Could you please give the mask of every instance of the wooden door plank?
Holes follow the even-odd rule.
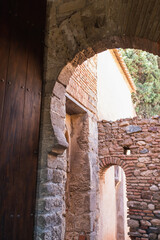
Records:
[[[35,204],[37,167],[39,130],[40,114],[42,75],[42,46],[41,42],[42,38],[42,30],[44,26],[45,10],[42,6],[45,6],[45,0],[28,0],[30,1],[18,0],[14,1],[12,0],[6,1],[2,0],[0,3],[0,23],[1,30],[0,41],[0,54],[1,58],[0,75],[6,75],[6,86],[0,85],[0,126],[2,126],[0,129],[0,176],[2,180],[0,183],[1,194],[0,199],[1,203],[0,214],[1,219],[0,236],[1,240],[33,240],[33,231]],[[10,13],[12,26],[3,27],[3,23],[8,21],[1,21],[2,17],[9,19]],[[26,7],[24,9],[24,2]],[[3,38],[1,37],[3,32]]]
[[[38,156],[38,148],[39,132],[40,114],[41,96],[42,76],[41,71],[42,73],[42,66],[41,61],[42,57],[41,52],[41,46],[37,43],[35,33],[32,31],[30,42],[29,56],[28,63],[27,76],[25,96],[24,112],[23,127],[23,138],[21,150],[20,164],[21,172],[21,190],[23,194],[21,201],[19,205],[19,210],[24,217],[21,219],[21,223],[20,228],[23,229],[24,235],[24,240],[31,239],[33,238],[33,233],[34,215],[35,209],[36,187],[37,172]],[[23,226],[27,220],[26,228],[24,230]],[[25,209],[24,206],[24,201],[25,203]]]
[[[1,16],[0,17],[0,30],[1,28],[0,35],[0,60],[1,58],[0,63],[0,130],[1,132],[1,127],[2,117],[4,106],[4,101],[6,82],[7,82],[6,80],[8,63],[9,55],[10,34],[10,29],[9,25],[10,25],[9,17]]]
[[[0,68],[0,136],[1,134],[1,130],[3,126],[2,123],[2,119],[3,113],[5,109],[4,106],[5,92],[7,80],[7,72],[9,55],[10,37],[10,20],[9,16],[6,16],[3,11],[5,7],[1,5],[0,13],[0,30],[1,28],[0,35],[0,57],[1,61]],[[0,198],[0,207],[1,205],[0,212],[0,217],[1,221],[0,228],[0,239],[3,239],[4,233],[5,211],[4,204],[3,204],[5,200],[4,191],[5,184],[4,169],[4,164],[3,160],[4,160],[1,156],[1,150],[0,153],[0,193],[1,191]],[[2,143],[0,138],[0,147]]]
[[[16,221],[13,221],[14,217],[18,218],[18,214],[16,211],[16,206],[18,203],[16,198],[19,193],[18,188],[18,184],[16,181],[16,177],[19,173],[19,158],[21,145],[22,125],[22,121],[24,105],[24,89],[20,87],[23,87],[25,83],[27,64],[26,38],[25,33],[25,29],[19,25],[18,21],[14,17],[12,20],[13,26],[12,31],[9,60],[8,66],[7,83],[4,104],[5,111],[4,111],[2,119],[2,123],[3,127],[1,131],[0,142],[1,143],[0,150],[1,156],[3,160],[3,168],[1,164],[0,170],[3,175],[5,182],[4,192],[5,196],[5,200],[3,203],[3,209],[5,209],[5,217],[4,230],[5,234],[4,239],[13,239],[12,233],[13,234],[16,223]],[[19,42],[19,34],[22,40],[24,41]],[[10,231],[7,230],[10,229]]]

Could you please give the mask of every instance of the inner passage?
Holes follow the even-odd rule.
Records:
[[[100,206],[101,218],[101,239],[104,240],[129,240],[128,232],[129,230],[127,224],[127,206],[126,185],[126,179],[125,174],[122,168],[118,166],[113,166],[109,168],[108,168],[104,174],[101,180],[101,202]]]

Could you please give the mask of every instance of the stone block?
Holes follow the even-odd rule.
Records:
[[[150,233],[149,236],[149,240],[157,240],[157,234],[153,233]]]
[[[148,130],[150,132],[157,132],[157,128],[155,127],[149,127]]]
[[[140,170],[135,170],[134,173],[135,176],[139,176],[141,174]]]
[[[63,238],[65,230],[63,227],[63,230],[61,224],[60,226],[56,226],[52,227],[52,240],[57,240],[64,239],[64,236]]]
[[[160,218],[160,210],[155,210],[154,213],[157,218]]]
[[[153,204],[148,204],[148,209],[150,210],[154,210],[155,209],[155,205]]]
[[[89,213],[87,214],[79,215],[79,217],[75,219],[75,224],[74,222],[75,226],[75,230],[80,231],[82,231],[83,228],[83,231],[88,232],[90,231],[90,215]]]
[[[43,233],[42,233],[39,239],[40,240],[52,240],[53,239],[52,236],[52,231],[47,230]]]
[[[142,236],[141,233],[140,233],[137,231],[133,232],[129,232],[129,234],[128,232],[129,236],[134,237],[141,237]],[[135,238],[138,239],[139,240],[139,238]],[[134,238],[133,237],[133,239],[134,239]]]
[[[138,168],[146,168],[146,164],[141,162],[138,162],[137,165]],[[140,175],[139,173],[138,175]]]
[[[146,143],[145,141],[137,141],[137,143],[139,146],[143,146],[147,144]]]
[[[53,128],[55,136],[55,140],[56,140],[54,144],[54,146],[52,150],[54,153],[59,154],[63,154],[65,149],[68,148],[68,143],[65,137],[64,132],[61,128],[56,125],[53,125]]]
[[[64,178],[65,180],[65,175],[64,171],[56,169],[53,170],[53,175],[52,179],[53,183],[63,183]]]
[[[57,113],[53,111],[50,112],[50,117],[52,125],[52,132],[55,126],[55,128],[59,128],[63,131],[65,131],[65,118],[60,115]]]
[[[129,146],[133,144],[133,143],[132,139],[128,138],[126,138],[123,143],[124,146]]]
[[[62,200],[61,198],[57,196],[58,197],[51,197],[45,198],[43,199],[44,205],[44,209],[45,211],[50,213],[54,211],[59,211],[61,209],[62,205]]]
[[[57,81],[53,89],[53,94],[60,99],[62,103],[65,103],[65,99],[66,87],[65,86],[58,82]]]
[[[65,240],[69,240],[73,239],[78,240],[79,233],[74,231],[75,230],[71,231],[67,231],[65,236]]]
[[[67,163],[66,159],[64,158],[66,157],[60,156],[62,157],[58,156],[55,156],[51,154],[49,156],[48,154],[47,165],[48,167],[53,169],[57,169],[61,170],[66,171]]]
[[[53,183],[48,182],[50,183],[41,184],[40,187],[40,195],[45,197],[46,196],[56,196],[60,195],[58,196],[63,196],[64,192],[63,186],[62,185],[58,185]]]
[[[53,177],[53,170],[48,168],[44,169],[41,169],[40,174],[40,180],[44,182],[49,181],[51,181]]]
[[[153,194],[153,199],[155,200],[159,200],[160,202],[160,193],[158,192]]]
[[[155,233],[160,234],[160,227],[149,227],[148,232],[151,233]]]
[[[160,226],[160,219],[152,219],[151,222],[153,225],[154,226]]]
[[[128,219],[128,226],[132,228],[138,228],[139,226],[139,221],[130,219],[129,221]]]
[[[132,201],[128,201],[127,206],[130,208],[140,209],[144,210],[147,209],[147,203],[145,202]]]
[[[126,121],[122,121],[119,125],[119,127],[122,127],[130,125],[128,124],[130,123]]]
[[[75,66],[74,68],[70,63],[68,64],[66,64],[68,65],[64,67],[66,68],[63,68],[58,78],[59,83],[60,82],[65,86],[67,86],[71,77],[75,70]]]
[[[151,192],[149,191],[142,191],[141,194],[142,199],[151,199]]]
[[[126,127],[126,133],[130,134],[135,133],[143,131],[142,130],[140,126],[132,125],[130,125]]]
[[[156,164],[149,164],[148,167],[149,170],[155,170],[157,168]]]
[[[37,225],[42,228],[44,228],[52,226],[60,225],[62,220],[61,219],[59,215],[55,213],[51,213],[53,214],[39,215],[37,221]]]
[[[148,177],[153,175],[153,171],[151,170],[145,170],[147,171],[142,171],[140,175],[143,176]]]
[[[54,97],[51,98],[51,110],[50,114],[51,112],[51,116],[52,118],[52,113],[55,113],[59,116],[63,118],[65,118],[66,113],[65,108],[65,104],[58,98],[54,96]]]
[[[140,149],[140,154],[145,154],[149,152],[149,150],[145,148],[141,150]]]
[[[151,223],[149,221],[145,220],[140,220],[140,222],[142,226],[147,226],[145,227],[151,226]]]
[[[68,14],[74,12],[72,11],[77,11],[79,9],[83,8],[85,5],[85,0],[73,0],[75,1],[71,1],[61,4],[58,9],[58,16],[67,16]]]
[[[152,185],[150,188],[151,191],[158,191],[159,189],[156,185]]]
[[[151,160],[150,157],[139,157],[138,160],[139,162],[146,163],[150,163]]]

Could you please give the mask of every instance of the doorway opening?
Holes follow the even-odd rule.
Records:
[[[90,220],[90,213],[91,215],[90,206],[90,166],[88,154],[89,154],[89,130],[88,132],[89,124],[89,119],[87,114],[87,110],[83,106],[70,96],[66,93],[66,134],[69,146],[66,152],[67,162],[67,169],[66,192],[65,196],[66,204],[66,223],[65,240],[76,239],[80,239],[78,238],[84,236],[89,232]]]
[[[129,158],[137,159],[133,155],[138,153],[139,149],[133,143],[133,139],[126,134],[125,139],[121,139],[120,134],[124,135],[123,131],[127,130],[127,134],[131,134],[142,131],[140,127],[135,126],[135,123],[130,126],[128,122],[130,117],[134,119],[135,115],[134,107],[132,101],[131,95],[135,90],[135,86],[129,73],[124,65],[117,49],[113,49],[95,56],[80,64],[69,78],[69,82],[66,89],[66,102],[63,103],[65,107],[66,111],[63,116],[66,116],[66,138],[69,143],[69,148],[66,152],[64,159],[68,164],[66,177],[65,200],[64,206],[66,207],[64,216],[66,225],[65,230],[65,240],[74,238],[78,240],[85,236],[90,237],[94,236],[97,237],[99,233],[103,236],[97,239],[105,239],[105,232],[113,234],[113,240],[118,239],[128,240],[127,213],[123,211],[126,209],[125,198],[122,192],[126,191],[125,187],[121,188],[123,175],[119,167],[114,166],[114,178],[110,179],[114,185],[114,201],[108,200],[111,204],[114,202],[114,210],[108,218],[103,220],[103,205],[107,206],[108,210],[113,209],[109,204],[105,204],[105,201],[101,201],[101,206],[99,207],[98,197],[103,200],[105,193],[98,191],[101,186],[101,180],[99,176],[99,165],[101,165],[101,156],[105,160],[111,157],[113,160],[118,151],[118,157],[123,160],[128,160],[126,167],[134,171],[128,174],[132,176],[135,171],[130,167]],[[103,74],[100,85],[97,80],[99,72],[97,60],[102,60],[103,56],[107,61],[102,63],[102,67],[110,71],[107,77]],[[102,156],[98,155],[100,148],[97,140],[100,135],[103,137],[101,147],[101,152]],[[130,230],[130,234],[134,235],[140,225],[136,223],[136,228]],[[59,78],[59,81],[68,77],[63,71]],[[102,122],[101,127],[103,131],[98,131],[97,126],[97,122]],[[114,121],[126,118],[126,120],[122,120],[119,125]],[[119,136],[118,141],[113,137],[117,132]],[[144,148],[144,143],[140,142],[140,148]],[[112,61],[114,70],[112,72],[111,63]],[[113,162],[110,166],[120,163]],[[104,223],[108,219],[110,224]],[[99,208],[102,215],[99,216]],[[108,198],[112,194],[107,194]],[[58,88],[60,83],[55,86]],[[122,167],[125,169],[122,162]],[[99,220],[102,223],[98,224]],[[112,236],[108,237],[111,240]],[[110,170],[108,169],[108,175]]]
[[[130,239],[128,235],[127,216],[127,207],[126,184],[126,178],[125,174],[123,170],[120,166],[115,165],[110,167],[105,171],[101,177],[100,182],[100,224],[101,228],[100,239],[104,240],[108,239],[113,240],[128,240]]]

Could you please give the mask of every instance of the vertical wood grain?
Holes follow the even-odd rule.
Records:
[[[42,67],[43,51],[42,40],[45,15],[45,8],[39,8],[45,5],[45,0],[11,1],[2,1],[0,4],[0,62],[0,151],[0,188],[1,192],[0,199],[0,240],[33,240],[36,187],[37,169],[38,157],[39,128],[40,120],[41,95],[42,81]],[[35,15],[37,11],[40,22]]]

